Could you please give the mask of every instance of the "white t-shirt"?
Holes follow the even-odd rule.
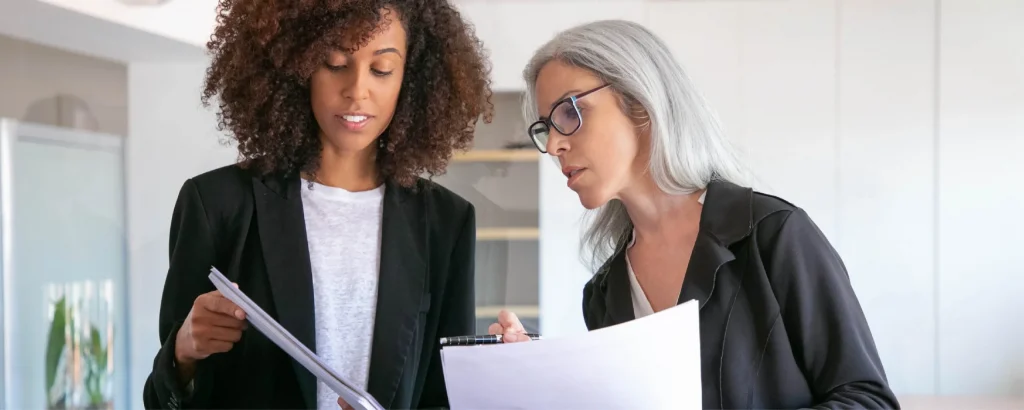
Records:
[[[343,376],[365,388],[368,381],[368,377],[378,289],[384,185],[370,191],[354,192],[314,183],[311,190],[307,181],[302,180],[301,194],[312,273],[315,308],[315,320],[316,354]],[[338,410],[337,395],[322,382],[317,383],[317,409]]]
[[[625,256],[630,285],[632,302],[635,319],[637,319],[655,313],[647,297],[638,281],[629,259],[627,252]],[[627,250],[635,244],[636,238],[636,233],[634,228],[630,242],[627,246]],[[706,191],[699,197],[698,202],[703,205],[706,195]]]

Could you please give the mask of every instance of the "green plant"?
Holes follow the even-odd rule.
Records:
[[[66,356],[72,349],[78,349],[84,368],[84,387],[88,401],[87,408],[92,409],[110,408],[110,399],[103,393],[109,381],[108,360],[111,340],[105,344],[98,329],[94,326],[89,326],[89,333],[79,346],[67,346],[67,329],[75,329],[73,315],[68,315],[69,311],[66,298],[62,297],[54,303],[54,313],[50,325],[46,351],[46,369],[45,367],[47,408],[52,409],[62,409],[67,407],[67,386],[58,385],[58,375],[62,364],[66,365]],[[79,386],[72,386],[72,390]],[[59,391],[54,391],[59,387]]]
[[[107,403],[107,399],[104,395],[104,388],[106,384],[108,376],[107,370],[108,352],[109,341],[105,344],[101,339],[99,331],[95,326],[90,326],[90,340],[88,344],[83,347],[82,355],[85,366],[85,386],[89,401],[89,408],[103,408]]]
[[[45,383],[48,408],[63,408],[64,395],[53,397],[57,373],[61,360],[64,355],[66,339],[65,330],[69,324],[66,318],[66,299],[62,297],[55,303],[54,310],[54,314],[50,326],[46,352],[46,366],[45,370],[46,384]]]

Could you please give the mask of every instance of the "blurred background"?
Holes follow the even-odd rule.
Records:
[[[456,0],[491,54],[497,113],[494,123],[479,128],[474,150],[459,155],[439,181],[475,203],[478,213],[477,275],[478,329],[483,331],[502,307],[517,311],[528,328],[550,337],[586,332],[581,316],[582,285],[591,274],[579,259],[581,206],[555,165],[530,148],[518,104],[524,86],[519,73],[534,50],[561,29],[592,20],[614,18],[638,21],[660,34],[719,113],[727,131],[756,173],[758,190],[782,196],[807,210],[840,252],[869,321],[891,385],[909,408],[1024,408],[1024,181],[1024,0]],[[199,91],[208,61],[203,48],[214,26],[215,0],[1,0],[0,13],[0,261],[2,294],[0,406],[11,409],[71,408],[142,409],[141,390],[159,345],[157,316],[165,272],[171,209],[184,179],[235,160],[235,153],[215,128],[215,113],[200,106]]]

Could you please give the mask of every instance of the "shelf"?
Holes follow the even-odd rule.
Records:
[[[535,318],[539,317],[539,306],[528,305],[511,306],[478,306],[476,309],[476,318],[496,318],[501,310],[504,309],[516,314],[520,318]]]
[[[539,238],[539,228],[477,228],[477,241],[492,241],[515,240],[535,240]]]
[[[454,162],[528,162],[537,161],[540,153],[534,149],[502,149],[497,150],[473,150],[462,153],[457,153],[454,157]]]

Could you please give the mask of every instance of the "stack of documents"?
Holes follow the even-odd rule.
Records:
[[[382,406],[367,392],[342,377],[334,370],[324,363],[311,351],[264,311],[246,295],[238,289],[221,273],[215,268],[211,268],[210,279],[221,294],[238,306],[246,313],[247,319],[252,324],[269,339],[312,373],[318,380],[322,381],[343,399],[347,403],[355,409],[366,410],[383,410]]]
[[[447,388],[452,409],[490,410],[495,409],[702,409],[698,303],[690,301],[658,313],[618,325],[568,337],[507,344],[447,347],[441,351]]]

